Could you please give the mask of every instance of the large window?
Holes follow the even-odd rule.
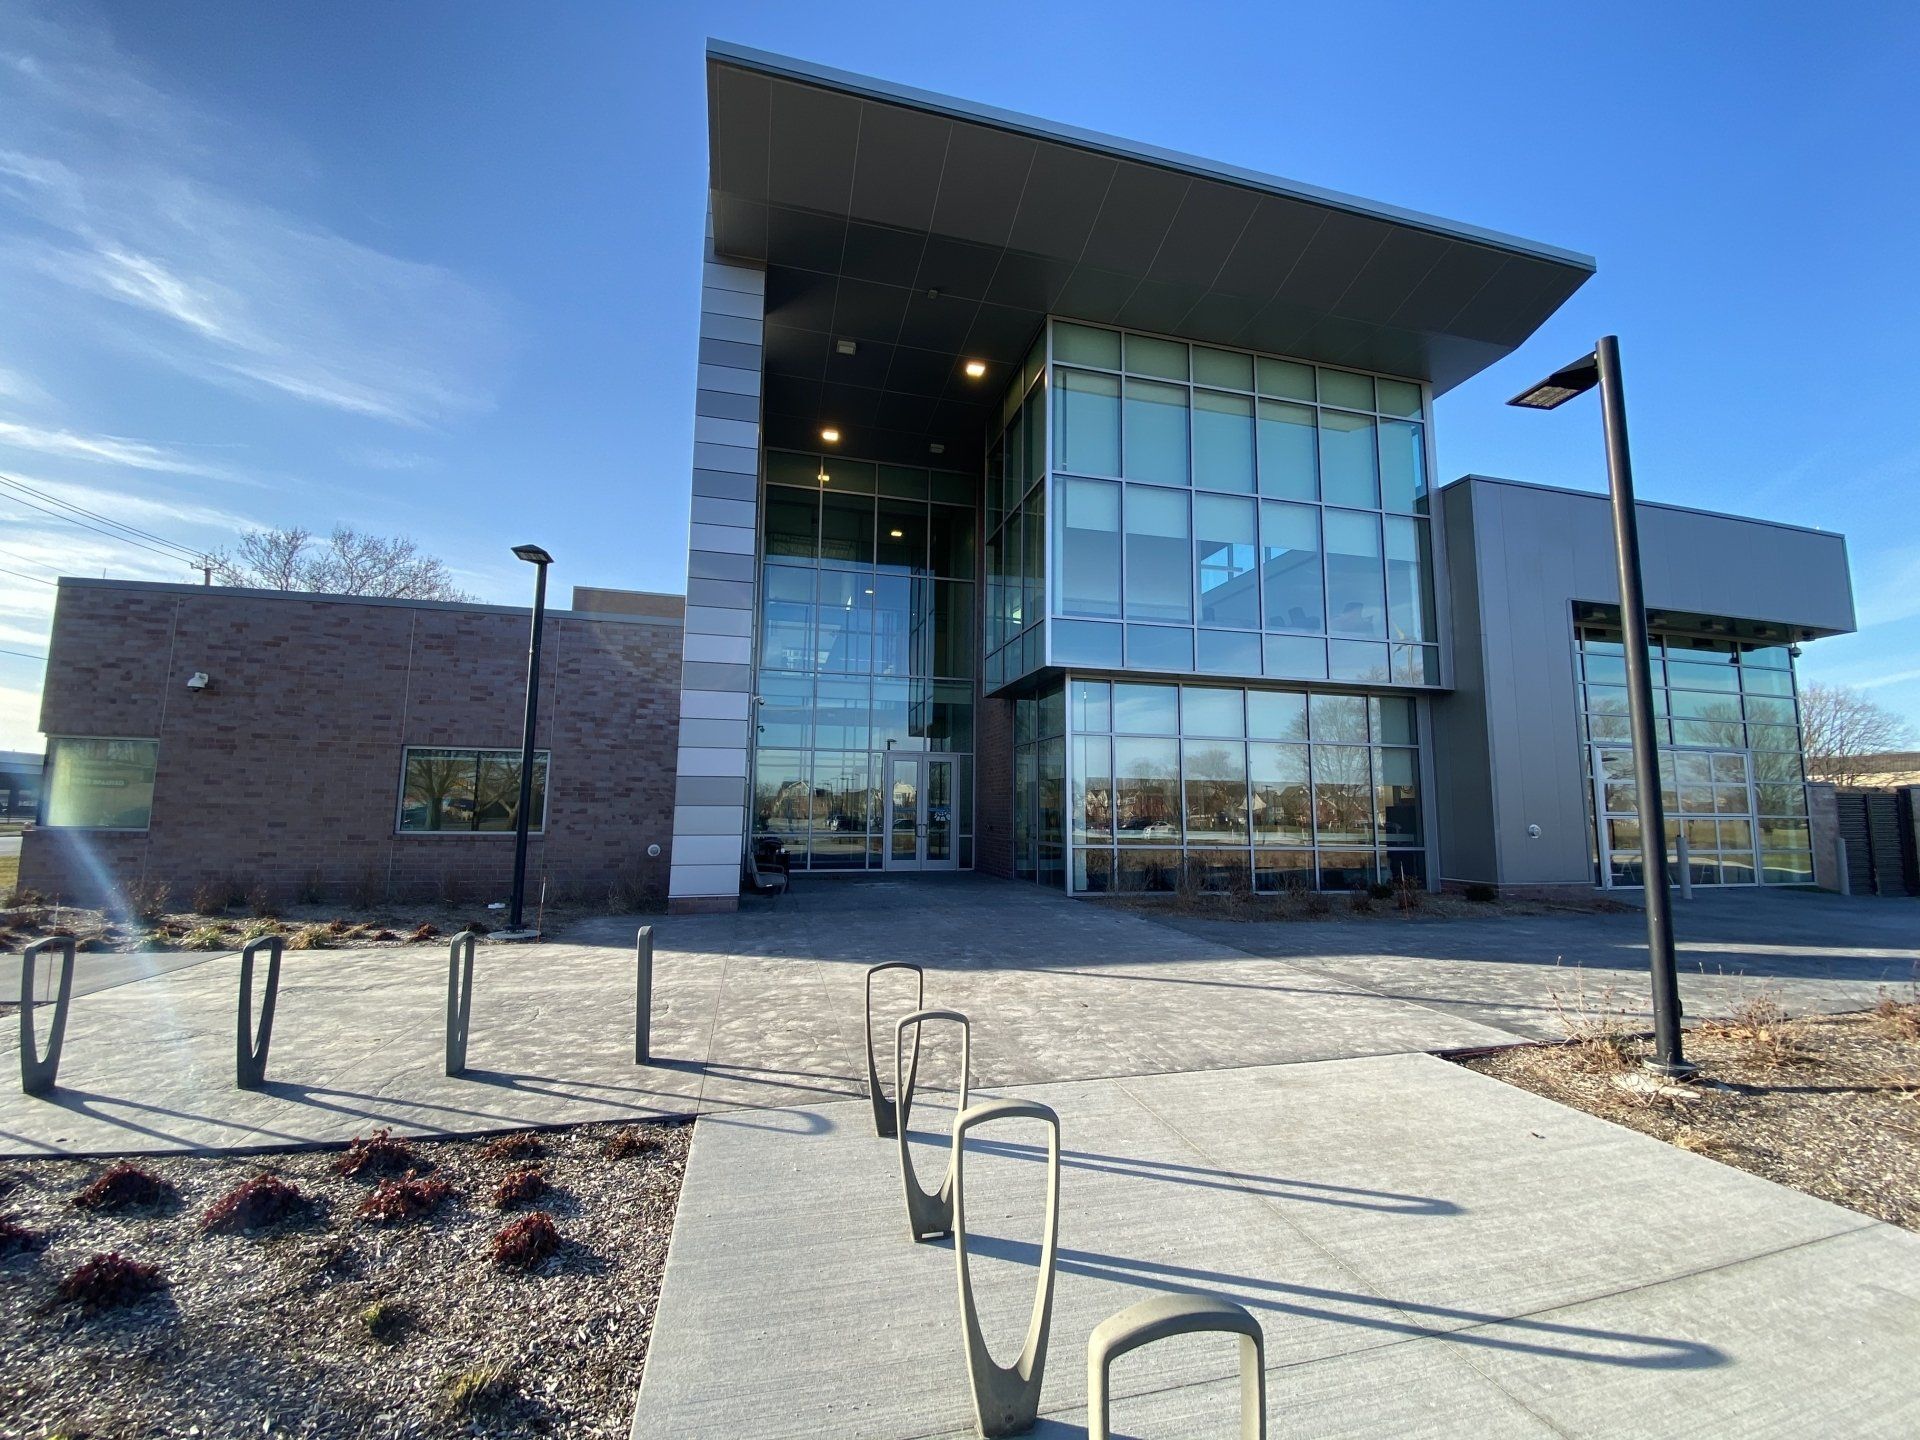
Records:
[[[517,830],[521,773],[521,753],[517,750],[409,747],[405,752],[404,777],[398,829],[403,833],[499,833]],[[550,751],[535,751],[530,830],[543,831]]]
[[[1694,884],[1813,883],[1811,846],[1791,651],[1782,646],[1749,644],[1728,639],[1669,635],[1651,637],[1649,652],[1668,860],[1677,866],[1680,837],[1686,837],[1691,877]],[[1582,738],[1588,743],[1593,775],[1596,879],[1602,884],[1641,885],[1640,829],[1629,720],[1624,647],[1618,630],[1588,627],[1576,638],[1583,697]]]
[[[55,736],[48,739],[46,790],[42,807],[42,824],[52,827],[128,830],[145,830],[150,826],[158,746],[158,740]]]
[[[1053,442],[1050,453],[1029,443],[1041,424],[1030,399],[1011,416],[999,469],[1007,493],[1026,493],[1043,478],[1035,465],[1045,457],[1055,498],[1053,663],[1376,684],[1437,685],[1439,676],[1431,555],[1424,391],[1412,382],[1058,321],[1051,326]],[[1018,605],[1000,607],[1000,635],[1011,638],[1034,624],[1037,593],[1023,572]],[[1036,523],[1036,506],[1008,502],[1006,555],[1030,566],[1031,551],[1012,531]],[[1017,662],[988,672],[990,686],[1029,670],[1038,657],[1022,651]]]
[[[1425,884],[1424,830],[1415,703],[1411,698],[1123,682],[1070,677],[1067,685],[1068,831],[1072,888],[1079,892],[1170,889],[1185,876],[1203,887],[1350,889],[1404,876]]]
[[[843,457],[769,450],[767,455],[751,802],[753,832],[780,838],[798,869],[861,869],[880,864],[885,750],[906,749],[969,755],[973,747],[972,679],[976,671],[977,479],[953,472],[876,464]],[[970,863],[970,775],[966,758],[959,763],[962,863]],[[1012,605],[1024,607],[1020,564],[1015,564]],[[1008,590],[996,581],[996,600]]]

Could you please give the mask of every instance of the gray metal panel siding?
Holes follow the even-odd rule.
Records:
[[[688,647],[682,669],[681,726],[674,829],[677,861],[671,868],[670,900],[708,903],[737,897],[739,848],[745,841],[751,675],[748,659],[754,602],[754,550],[758,519],[757,477],[761,436],[760,406],[765,274],[755,267],[718,261],[713,254],[710,217],[703,275],[689,545]]]
[[[1490,878],[1505,886],[1591,883],[1589,773],[1578,735],[1578,693],[1572,642],[1573,602],[1617,603],[1618,591],[1606,497],[1473,477],[1445,488],[1440,499],[1450,547],[1450,590],[1456,606],[1477,605],[1477,616],[1456,609],[1456,692],[1435,705],[1443,836],[1442,873],[1449,878]],[[1844,539],[1833,534],[1644,503],[1637,509],[1648,607],[1824,629],[1852,629],[1853,611]],[[1493,874],[1472,873],[1488,862],[1490,848]]]

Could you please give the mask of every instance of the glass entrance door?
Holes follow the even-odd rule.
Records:
[[[955,841],[955,762],[952,757],[894,752],[886,755],[884,865],[889,870],[957,869],[958,853]]]
[[[1749,757],[1745,752],[1663,748],[1659,756],[1667,857],[1671,874],[1678,861],[1678,837],[1686,834],[1692,884],[1712,886],[1744,885],[1756,883],[1754,796]],[[1631,750],[1593,746],[1595,808],[1599,818],[1600,875],[1604,886],[1641,886],[1640,833]]]

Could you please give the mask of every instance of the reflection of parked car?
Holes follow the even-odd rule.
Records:
[[[1141,836],[1156,837],[1171,837],[1177,833],[1175,828],[1170,822],[1152,820],[1145,818],[1135,818],[1125,822],[1119,827],[1122,832]]]

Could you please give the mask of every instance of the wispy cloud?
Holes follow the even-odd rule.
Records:
[[[242,479],[232,471],[200,461],[152,443],[124,437],[85,434],[0,420],[0,448],[150,471],[222,479]]]
[[[53,284],[92,300],[91,322],[164,364],[205,381],[410,426],[435,426],[490,405],[506,349],[506,328],[497,302],[445,267],[404,258],[244,196],[235,186],[227,127],[153,85],[116,49],[107,31],[27,6],[0,9],[0,112],[8,115],[8,143],[0,152],[0,222],[10,211],[18,223],[0,229],[0,288]]]

